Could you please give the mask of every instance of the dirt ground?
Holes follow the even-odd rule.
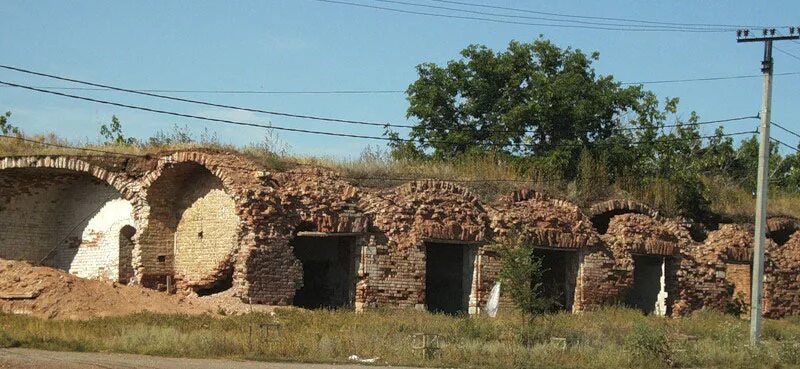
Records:
[[[0,259],[0,312],[15,314],[31,315],[51,319],[88,319],[94,317],[125,315],[140,312],[200,314],[206,313],[217,314],[224,310],[226,314],[244,313],[251,311],[271,311],[272,307],[261,305],[251,306],[232,296],[230,292],[224,292],[216,295],[199,297],[192,294],[169,294],[137,286],[128,286],[105,281],[83,279],[53,268],[32,265],[28,262],[4,260]]]
[[[386,369],[390,367],[376,366],[317,364],[289,363],[273,363],[245,361],[169,358],[127,354],[56,352],[26,349],[0,349],[0,369],[104,369],[115,368],[138,369],[265,369],[358,369],[366,368]]]

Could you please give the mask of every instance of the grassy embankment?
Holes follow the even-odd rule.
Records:
[[[523,330],[518,316],[463,318],[434,315],[417,311],[373,311],[358,315],[348,311],[305,311],[292,309],[278,310],[276,317],[257,314],[224,317],[141,314],[123,317],[100,318],[84,321],[56,321],[20,316],[0,315],[0,345],[55,350],[123,352],[167,356],[318,362],[346,362],[348,356],[379,357],[379,364],[473,368],[792,368],[800,366],[800,319],[794,318],[766,322],[764,346],[756,348],[747,345],[748,323],[732,316],[705,312],[681,320],[641,316],[638,312],[620,308],[607,309],[578,315],[560,314],[537,317],[530,329]],[[441,334],[443,345],[437,355],[427,360],[421,358],[412,348],[411,334],[419,332]],[[258,323],[277,322],[278,326],[265,334]],[[566,347],[551,341],[551,337],[566,338]]]
[[[72,143],[51,134],[28,137],[37,141],[67,146],[78,146],[109,151],[124,154],[143,155],[168,150],[205,148],[239,151],[271,170],[284,170],[301,165],[312,165],[330,168],[339,172],[347,179],[356,184],[368,187],[389,187],[398,185],[411,179],[437,179],[454,181],[470,189],[484,200],[490,202],[499,196],[523,188],[533,188],[561,198],[569,199],[584,207],[607,198],[626,198],[643,202],[660,210],[666,215],[676,212],[676,191],[668,185],[657,181],[643,186],[639,181],[627,181],[623,178],[608,186],[599,186],[597,180],[577,181],[562,181],[545,171],[530,170],[524,175],[511,164],[494,161],[487,157],[482,157],[442,162],[411,162],[390,160],[385,153],[374,149],[363,152],[358,158],[347,160],[308,156],[292,156],[268,143],[238,147],[220,144],[214,140],[204,144],[195,143],[164,146],[144,145],[129,146],[80,144]],[[730,179],[715,177],[704,179],[707,190],[706,196],[711,202],[711,210],[725,218],[738,221],[751,220],[755,203],[751,190],[743,188]],[[35,143],[5,139],[0,142],[0,156],[69,154],[74,155],[92,155],[85,151],[45,146]],[[800,217],[800,196],[773,189],[770,193],[769,215],[788,215]],[[603,173],[595,173],[601,177]]]

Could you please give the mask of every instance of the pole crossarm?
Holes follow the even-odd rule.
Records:
[[[756,37],[754,32],[749,29],[745,29],[737,30],[737,42],[739,43],[772,41],[795,40],[800,39],[800,26],[796,27],[787,27],[789,35],[782,35],[774,28],[766,29],[762,29],[762,35]],[[752,32],[754,36],[750,36]]]

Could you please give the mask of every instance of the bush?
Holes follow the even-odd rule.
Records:
[[[632,351],[634,357],[643,362],[648,362],[652,360],[657,360],[669,366],[673,366],[674,362],[673,355],[666,336],[664,332],[658,329],[652,327],[643,322],[639,322],[634,325],[633,331],[628,338],[627,343],[628,348]]]
[[[551,311],[558,305],[554,299],[544,297],[542,280],[545,270],[542,259],[533,255],[533,248],[530,244],[518,241],[501,247],[499,251],[501,263],[500,277],[506,292],[519,310],[528,318]]]

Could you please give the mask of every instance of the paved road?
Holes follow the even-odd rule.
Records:
[[[390,367],[348,365],[277,363],[204,359],[194,359],[168,358],[129,354],[97,353],[65,352],[57,352],[16,348],[12,349],[0,349],[0,369],[135,369],[277,369],[386,369]]]

